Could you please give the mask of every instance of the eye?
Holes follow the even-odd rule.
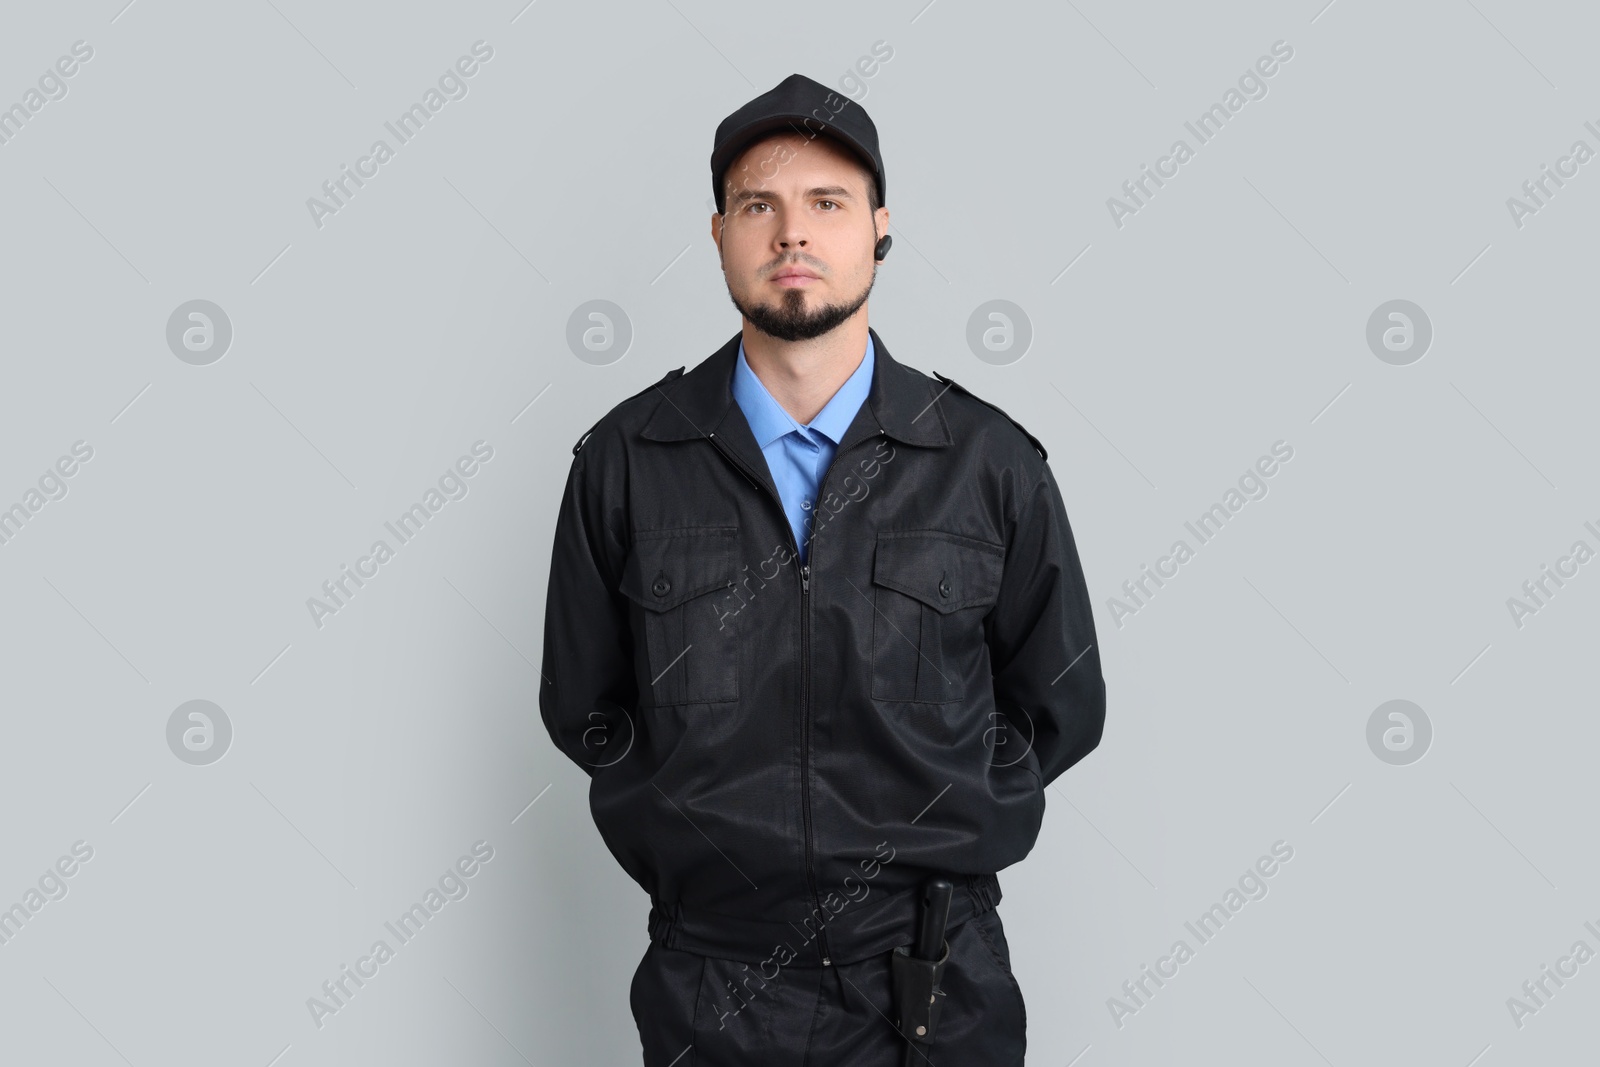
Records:
[[[771,206],[763,202],[754,202],[746,207],[747,214],[749,212],[753,212],[756,207],[769,207]]]
[[[822,200],[818,202],[819,206],[823,204],[831,204],[836,208],[840,206],[837,202],[829,200]]]

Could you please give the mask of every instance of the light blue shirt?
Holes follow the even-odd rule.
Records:
[[[799,424],[770,393],[749,366],[741,339],[731,385],[733,397],[738,403],[765,458],[799,548],[801,562],[807,561],[812,517],[821,480],[836,453],[838,445],[871,389],[875,349],[869,334],[864,359],[807,426]]]

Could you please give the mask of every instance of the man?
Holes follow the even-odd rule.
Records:
[[[867,297],[890,242],[877,130],[862,108],[797,73],[730,115],[717,129],[711,165],[717,208],[711,231],[743,329],[707,359],[614,406],[577,445],[557,523],[546,610],[541,713],[553,741],[591,777],[590,810],[612,855],[651,896],[650,938],[629,992],[647,1067],[896,1067],[905,1060],[963,1067],[1021,1066],[1027,1015],[998,913],[997,871],[1026,857],[1038,836],[1047,785],[1100,742],[1105,698],[1090,603],[1060,492],[1037,440],[993,406],[895,360],[868,321]],[[902,966],[924,920],[924,890],[940,875],[956,887],[945,925],[935,916],[928,963]]]

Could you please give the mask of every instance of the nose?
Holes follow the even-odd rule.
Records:
[[[802,211],[785,212],[785,216],[777,229],[777,247],[788,253],[808,246],[808,236]]]

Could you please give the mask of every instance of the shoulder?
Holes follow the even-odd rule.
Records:
[[[572,453],[577,456],[592,436],[598,432],[604,435],[607,430],[635,425],[642,426],[649,418],[659,400],[655,395],[656,390],[683,375],[685,368],[681,366],[665,374],[661,379],[616,404],[581,436],[573,446]]]
[[[1016,451],[1034,457],[1028,466],[1042,465],[1048,457],[1045,448],[1038,438],[996,404],[977,395],[957,382],[937,372],[932,373],[938,384],[940,406],[952,420],[952,428],[960,437],[964,429],[967,434],[978,433],[988,442],[1004,442],[1009,448],[1004,451]]]

